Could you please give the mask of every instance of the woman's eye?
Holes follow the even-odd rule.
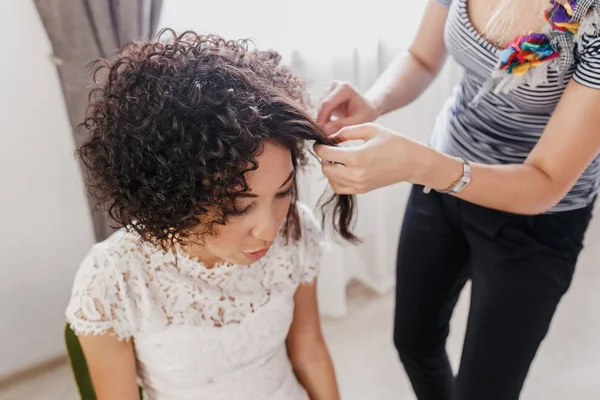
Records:
[[[287,197],[291,195],[293,191],[293,187],[289,187],[291,188],[285,191],[286,192],[278,193],[277,196],[279,198],[283,198]]]
[[[231,212],[231,215],[238,216],[242,216],[248,214],[252,206],[248,206],[240,210],[238,210]]]

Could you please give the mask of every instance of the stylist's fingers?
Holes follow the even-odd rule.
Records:
[[[322,125],[323,125],[330,121],[332,115],[337,108],[351,99],[353,92],[349,85],[342,83],[336,83],[334,88],[327,94],[321,103],[320,109],[317,118],[317,122]]]
[[[349,188],[355,185],[349,174],[350,168],[343,165],[324,162],[321,165],[322,172],[328,179],[332,187],[341,189],[345,188]]]
[[[341,185],[330,183],[332,184],[330,184],[334,192],[339,195],[348,195],[359,194],[357,190],[352,187],[348,186]]]
[[[319,144],[315,144],[314,147],[315,152],[320,159],[349,166],[359,166],[361,158],[361,150],[365,150],[362,146],[346,147],[341,147]],[[334,143],[340,143],[348,141],[367,141],[375,137],[379,131],[376,125],[368,123],[343,128],[330,137]]]
[[[359,114],[355,114],[344,118],[327,122],[324,126],[325,132],[332,137],[339,136],[340,131],[345,128],[353,128],[354,126],[365,125],[363,115]],[[348,140],[353,140],[351,139],[345,139]],[[344,141],[343,139],[339,141]]]
[[[352,148],[340,148],[338,147],[320,144],[314,144],[314,150],[317,156],[322,160],[326,162],[335,163],[344,165],[348,165],[352,163],[353,157],[352,152],[353,152]]]
[[[342,128],[330,137],[335,143],[342,143],[342,142],[358,140],[366,141],[374,138],[379,132],[375,124],[369,123],[354,125],[351,117],[342,120],[346,121],[350,120],[350,125]]]
[[[357,181],[357,178],[361,173],[359,169],[337,164],[323,163],[322,166],[322,172],[328,179],[334,191],[338,194],[360,194],[365,193],[369,190],[365,182]]]
[[[326,88],[325,89],[318,100],[318,104],[322,104],[322,103],[336,87],[337,86],[337,82],[334,82]]]

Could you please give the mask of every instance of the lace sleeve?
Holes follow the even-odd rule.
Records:
[[[314,215],[308,206],[298,203],[298,212],[302,230],[302,235],[300,247],[299,261],[300,259],[299,272],[300,282],[304,284],[311,284],[317,276],[320,270],[322,260],[323,252],[326,246],[325,236]]]
[[[76,334],[104,334],[110,332],[115,334],[121,341],[133,337],[132,329],[127,317],[127,311],[125,305],[123,289],[124,282],[108,256],[97,249],[93,249],[84,260],[76,275],[69,304],[66,311],[67,321]]]

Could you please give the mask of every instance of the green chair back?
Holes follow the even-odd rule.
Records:
[[[85,357],[78,338],[67,322],[64,333],[66,345],[74,377],[77,385],[81,400],[97,400],[95,392]],[[140,394],[140,400],[142,400],[142,390],[140,386],[139,392]]]

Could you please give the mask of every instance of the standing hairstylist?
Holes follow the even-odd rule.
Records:
[[[325,97],[318,119],[339,141],[364,140],[364,144],[350,148],[315,146],[318,156],[333,163],[322,163],[322,169],[337,193],[362,193],[401,181],[414,184],[405,215],[398,251],[397,289],[394,342],[419,400],[517,400],[537,349],[544,338],[559,301],[569,287],[600,182],[600,5],[595,0],[572,0],[550,4],[548,0],[430,0],[420,28],[407,54],[397,58],[365,96],[346,83],[334,83]],[[429,86],[443,66],[447,52],[466,69],[463,79],[438,116],[429,146],[413,141],[401,134],[371,123],[378,116],[410,104]],[[460,368],[455,379],[445,349],[451,314],[460,291],[468,278],[472,280],[471,306]]]

